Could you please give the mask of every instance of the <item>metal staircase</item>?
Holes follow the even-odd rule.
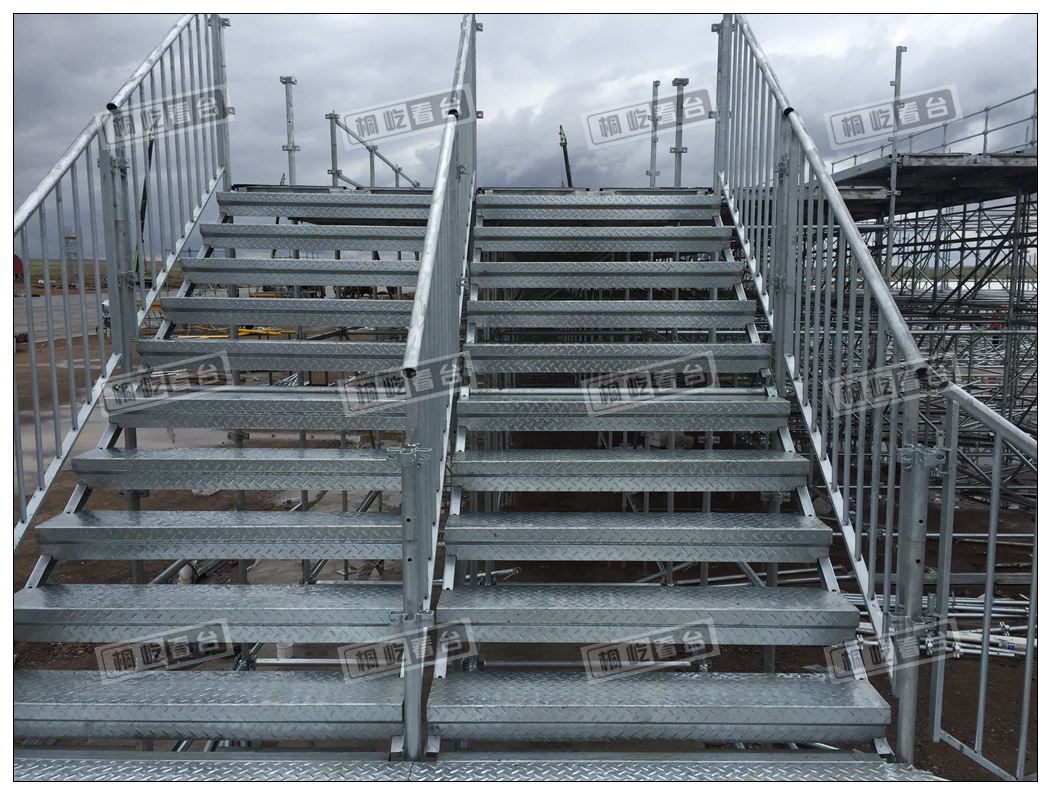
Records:
[[[818,425],[818,318],[805,327],[775,267],[791,244],[759,201],[761,188],[736,179],[747,169],[725,152],[748,143],[727,121],[741,116],[720,81],[720,105],[737,113],[720,119],[715,189],[615,190],[477,189],[476,129],[461,91],[474,88],[475,19],[466,15],[433,190],[231,185],[223,135],[214,140],[217,167],[188,223],[215,196],[220,222],[198,224],[204,244],[196,258],[178,258],[189,232],[172,247],[146,306],[178,260],[185,281],[175,297],[159,297],[164,320],[154,337],[133,342],[137,286],[123,244],[129,236],[127,160],[103,155],[103,205],[115,305],[112,356],[82,408],[89,415],[108,379],[203,356],[225,356],[234,382],[116,411],[96,448],[71,459],[78,483],[64,512],[35,527],[42,557],[14,604],[15,642],[112,643],[224,621],[236,655],[206,669],[164,670],[112,680],[85,670],[14,670],[15,777],[19,779],[486,780],[696,780],[931,779],[885,742],[892,710],[862,673],[838,683],[824,673],[777,673],[777,646],[827,647],[855,638],[861,616],[839,587],[829,555],[837,533],[815,514],[810,494],[819,471],[877,632],[890,631],[872,582],[877,557],[863,557],[861,506],[850,524],[849,461],[841,485],[835,466],[850,431]],[[400,676],[354,677],[335,669],[340,647],[396,641],[406,651],[428,635],[436,645],[432,666],[403,663]],[[142,562],[240,560],[240,584],[147,584]],[[51,584],[56,564],[92,560],[132,560],[132,584]],[[401,581],[316,583],[325,560],[402,560]],[[150,493],[196,489],[236,491],[236,511],[148,510]],[[320,645],[330,669],[256,670],[264,642]],[[230,430],[229,443],[204,448],[139,447],[138,429]],[[250,560],[300,561],[299,584],[251,584]],[[300,491],[296,511],[249,509],[246,491]],[[762,673],[728,669],[719,647],[761,648]],[[778,583],[779,563],[801,563],[820,571],[817,587]],[[400,378],[401,392],[368,395],[351,379],[381,373]],[[456,657],[439,627],[467,624],[475,644],[470,655]],[[115,489],[128,500],[128,511],[91,510],[91,493]],[[497,581],[500,561],[542,570],[541,581]],[[720,68],[743,63],[745,40],[720,36]],[[310,512],[310,492],[344,492],[341,512]],[[203,17],[215,70],[223,69],[220,19]],[[369,509],[376,492],[401,492],[400,514]],[[709,566],[729,564],[745,578],[738,586],[713,582]],[[252,297],[244,285],[284,286],[293,298]],[[25,503],[24,492],[15,548],[44,497]],[[134,740],[143,750],[82,748],[94,740]],[[914,686],[901,670],[898,678],[914,729]],[[895,596],[917,615],[904,567]],[[879,355],[909,357],[906,344],[880,339]],[[262,385],[266,373],[292,373],[292,386]],[[370,449],[347,444],[347,431],[369,432]],[[897,333],[883,300],[878,334]],[[925,504],[920,477],[909,474],[908,493],[912,497]],[[261,431],[292,431],[300,442],[274,441]],[[380,298],[381,287],[412,294],[411,301]],[[993,425],[1021,450],[1020,432]],[[307,445],[309,431],[327,433],[328,443]],[[285,338],[259,332],[268,325],[290,329]],[[848,213],[835,228],[852,243]],[[988,418],[951,390],[957,406]],[[349,492],[370,493],[353,510]],[[777,197],[776,211],[803,200]],[[198,295],[210,285],[226,295]]]

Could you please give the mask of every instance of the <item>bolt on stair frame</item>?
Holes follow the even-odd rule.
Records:
[[[992,491],[976,740],[972,748],[941,728],[945,663],[934,665],[929,726],[931,739],[943,740],[1003,778],[1023,779],[1031,693],[1032,653],[1026,657],[1016,770],[1010,773],[982,754],[987,687],[996,533],[1003,475],[1035,477],[1037,452],[1035,440],[950,381],[936,374],[921,354],[806,127],[788,101],[745,18],[728,14],[719,25],[718,98],[714,184],[722,190],[757,292],[773,333],[776,385],[783,395],[791,385],[799,403],[811,446],[876,633],[887,638],[897,622],[920,623],[930,469],[938,471],[942,484],[936,619],[947,614],[959,423],[965,422],[968,432],[983,434],[992,442],[990,481]],[[899,700],[897,758],[906,764],[913,761],[918,672],[890,659],[894,688]],[[886,399],[837,402],[830,380],[843,377],[850,388],[879,370],[911,386],[910,392],[894,392]],[[1036,613],[1035,546],[1026,642],[1035,642]],[[919,446],[919,421],[936,423],[937,447]],[[920,415],[920,398],[941,405],[938,415]],[[880,498],[886,504],[882,520],[889,529],[879,550]],[[892,541],[895,523],[901,538],[896,561]]]
[[[16,370],[14,393],[14,452],[19,514],[14,530],[14,549],[18,547],[97,404],[106,384],[118,369],[130,371],[130,347],[215,189],[230,189],[228,124],[223,123],[191,125],[165,133],[153,111],[167,101],[220,94],[226,112],[223,29],[229,21],[212,13],[183,15],[109,102],[108,109],[131,139],[125,145],[108,148],[101,130],[105,116],[93,118],[14,214],[14,247],[26,266],[25,306],[30,365],[30,391],[33,431],[23,438]],[[39,261],[42,303],[34,306],[31,274],[35,272]],[[107,342],[108,317],[103,302],[102,287],[110,290],[112,333]],[[54,440],[46,442],[48,397]],[[37,344],[47,344],[47,363],[38,362]],[[52,279],[60,277],[61,299],[53,293]],[[42,330],[34,325],[41,309],[47,321]],[[140,192],[146,203],[142,214],[131,212],[139,204]],[[84,292],[89,281],[95,286],[93,300]],[[98,186],[95,181],[96,159],[100,170]],[[134,430],[124,439],[134,444]],[[65,362],[58,362],[65,344]]]

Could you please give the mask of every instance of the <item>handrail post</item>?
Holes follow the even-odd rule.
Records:
[[[786,387],[786,362],[784,356],[792,344],[787,321],[789,301],[788,292],[793,283],[788,276],[788,265],[791,255],[791,221],[795,204],[792,186],[789,180],[794,179],[796,164],[792,155],[793,148],[792,129],[785,119],[781,119],[778,128],[777,153],[777,184],[775,196],[775,223],[772,256],[772,300],[775,323],[773,330],[773,366],[774,382],[779,394],[784,395]]]
[[[716,98],[716,121],[714,141],[714,171],[712,184],[715,190],[721,192],[721,175],[726,173],[727,140],[729,117],[729,68],[730,34],[733,24],[733,15],[724,13],[722,22],[712,25],[712,31],[718,34]]]
[[[286,115],[286,125],[287,143],[282,146],[282,150],[288,152],[288,185],[297,186],[295,154],[301,148],[295,145],[294,128],[293,94],[291,87],[297,83],[295,76],[281,76],[280,81],[285,87]]]
[[[332,177],[332,187],[338,187],[339,176],[342,172],[338,168],[337,139],[337,129],[336,120],[338,116],[335,111],[325,116],[330,122],[331,163],[331,168],[328,172]]]

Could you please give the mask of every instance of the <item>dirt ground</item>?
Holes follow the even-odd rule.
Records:
[[[1008,771],[1015,769],[1024,659],[990,659],[984,746],[986,755]],[[927,736],[930,666],[921,667],[915,766],[953,781],[999,779],[943,742],[932,743]],[[943,727],[962,741],[973,744],[976,719],[980,657],[968,656],[947,661]],[[638,563],[530,563],[499,561],[496,568],[521,567],[521,571],[512,581],[560,581],[627,582],[655,572],[655,565]],[[15,643],[16,669],[97,669],[93,645],[57,643]],[[59,562],[49,580],[53,583],[131,583],[130,562]],[[514,509],[571,510],[621,510],[621,495],[544,494],[516,496]],[[235,509],[235,493],[224,491],[202,498],[185,491],[155,491],[141,504],[144,510],[197,509],[222,511]],[[513,647],[491,644],[481,648],[485,659],[579,659],[578,647],[557,645]],[[710,666],[715,671],[761,672],[762,648],[723,647]],[[809,672],[826,664],[823,648],[780,648],[776,655],[777,672]],[[58,477],[33,526],[61,512],[77,480],[68,466]],[[22,589],[41,551],[31,529],[13,558],[13,591]],[[978,544],[958,543],[953,553],[953,570],[967,572],[984,571],[985,559]],[[987,507],[970,505],[956,512],[956,532],[980,531],[987,526]],[[715,494],[712,509],[759,513],[763,504],[739,496]],[[29,373],[28,355],[23,344],[15,356],[20,404],[24,412],[29,403]],[[1033,687],[1027,754],[1027,774],[1037,769],[1037,690]],[[126,510],[126,502],[113,490],[92,493],[89,510]],[[996,555],[999,562],[1031,563],[1031,553],[1019,547],[1003,546]],[[1000,517],[1004,527],[1031,527],[1032,515],[1006,510]],[[275,509],[273,493],[248,492],[248,509]],[[214,583],[236,583],[237,565],[229,563],[205,580]],[[700,509],[700,494],[677,494],[676,510]],[[592,446],[594,433],[566,435],[558,440],[565,445]],[[872,676],[871,682],[896,711],[887,676]],[[296,646],[302,656],[331,656],[331,647]],[[840,542],[833,547],[832,561],[848,570],[848,561]],[[167,561],[145,562],[147,581],[169,565]],[[1010,597],[1027,596],[1027,587],[999,587],[996,594]],[[740,573],[733,565],[711,565],[710,577]],[[928,543],[927,569],[937,566],[937,542]],[[984,586],[954,588],[957,596],[979,596]],[[336,445],[335,437],[318,433],[310,446]],[[929,525],[933,531],[939,524],[939,506],[931,505]],[[664,495],[652,494],[651,510],[665,509]],[[51,409],[46,379],[42,383],[42,410]],[[390,565],[381,578],[399,579],[399,567]],[[659,751],[686,750],[686,746],[660,745]],[[889,726],[889,743],[896,742],[896,722]],[[512,748],[508,745],[477,745],[476,749]],[[13,500],[14,522],[18,519],[17,491]],[[573,745],[578,750],[592,749],[592,745]],[[846,590],[852,589],[845,577],[840,582]],[[312,492],[312,502],[324,495]],[[168,749],[158,741],[155,749]],[[690,570],[680,577],[696,576]],[[97,439],[89,438],[88,449]],[[366,569],[359,578],[371,575]]]

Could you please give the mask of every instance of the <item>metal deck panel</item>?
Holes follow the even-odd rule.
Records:
[[[449,516],[444,529],[445,552],[466,560],[610,560],[749,561],[753,562],[812,561],[827,554],[833,535],[832,530],[817,518],[794,513],[770,514],[702,513],[622,513],[478,512]]]
[[[730,300],[672,301],[589,301],[568,300],[564,301],[468,301],[466,318],[480,328],[616,328],[737,329],[754,322],[755,302]]]
[[[390,624],[390,614],[403,608],[401,588],[395,585],[369,584],[351,586],[201,584],[189,586],[49,584],[14,593],[14,636],[17,641],[44,642],[115,642],[133,640],[184,627],[223,620],[228,623],[232,642],[354,643],[379,641],[395,633]]]
[[[298,225],[254,224],[200,224],[200,232],[203,243],[217,248],[290,250],[295,249],[365,251],[422,251],[425,226],[383,226],[373,225],[349,226],[345,225],[331,226],[307,224]]]
[[[349,388],[285,387],[253,386],[211,389],[182,393],[172,398],[136,406],[134,402],[126,404],[119,413],[110,414],[110,421],[125,427],[186,428],[238,428],[246,430],[296,430],[404,429],[405,414],[403,401],[384,398],[360,400],[352,383]]]
[[[687,431],[770,431],[784,425],[790,412],[790,404],[785,400],[757,394],[741,394],[739,390],[684,390],[662,394],[656,399],[625,401],[622,405],[600,406],[588,401],[581,389],[547,390],[472,390],[456,404],[458,423],[469,430],[570,431],[596,430],[665,431],[669,428]]]
[[[14,671],[14,736],[30,738],[182,738],[316,741],[331,740],[385,740],[402,731],[403,682],[394,675],[347,682],[341,672],[169,671],[152,673],[121,681],[104,682],[98,671]]]
[[[541,344],[508,343],[477,343],[464,345],[463,350],[470,354],[472,366],[477,373],[513,372],[522,373],[628,373],[638,370],[657,371],[669,368],[682,373],[687,366],[696,366],[698,358],[712,355],[718,373],[755,373],[770,366],[771,346],[767,344],[739,343],[567,343]]]
[[[36,527],[36,538],[43,553],[65,560],[277,559],[401,559],[401,515],[397,513],[348,513],[285,511],[100,511],[85,511],[77,513],[62,513]]]
[[[177,324],[258,326],[263,325],[290,326],[407,328],[412,308],[411,302],[367,299],[346,299],[191,297],[160,298],[161,307],[165,318]]]
[[[469,450],[457,453],[452,463],[453,483],[467,490],[492,491],[679,491],[786,491],[806,484],[810,462],[794,453],[757,450],[584,450]]]
[[[720,251],[729,244],[732,237],[732,229],[725,227],[704,226],[652,227],[627,226],[623,227],[564,226],[550,227],[503,227],[479,226],[474,228],[474,243],[481,251],[524,252],[701,252],[714,253]]]
[[[531,223],[584,223],[593,222],[623,225],[632,222],[646,222],[664,224],[677,221],[694,222],[708,222],[718,215],[717,208],[670,208],[648,208],[624,206],[603,207],[597,206],[582,207],[564,206],[510,206],[478,207],[477,217],[485,221],[523,221]]]
[[[314,489],[345,490],[400,490],[400,465],[384,451],[323,449],[219,448],[187,448],[159,449],[139,448],[130,450],[123,449],[91,450],[73,459],[72,466],[81,481],[94,488],[147,489],[233,489],[256,490]]]
[[[479,208],[511,207],[574,208],[707,208],[721,208],[721,197],[715,194],[703,193],[615,193],[606,191],[594,192],[569,192],[556,194],[487,192],[482,191],[477,195],[476,203]]]
[[[231,367],[242,371],[290,371],[299,370],[341,372],[372,372],[399,369],[404,357],[404,343],[391,342],[351,341],[304,341],[298,340],[268,341],[217,339],[172,339],[168,340],[142,340],[136,345],[142,361],[149,366],[177,362],[185,358],[226,353]]]
[[[427,190],[414,194],[378,194],[338,189],[326,193],[298,193],[255,191],[241,191],[219,192],[217,198],[221,211],[236,217],[291,217],[340,220],[348,219],[427,220],[432,191]]]
[[[841,595],[818,588],[714,587],[666,587],[659,585],[554,585],[502,584],[497,587],[462,587],[442,593],[437,609],[437,623],[468,619],[477,642],[584,642],[595,643],[624,641],[634,636],[709,620],[713,621],[715,643],[731,645],[830,645],[852,638],[859,624],[859,611]]]
[[[652,262],[644,261],[622,262],[592,262],[548,261],[544,262],[472,262],[470,266],[470,281],[480,287],[593,289],[628,288],[729,288],[741,282],[743,267],[741,263],[720,261],[700,262]]]
[[[430,729],[449,739],[567,741],[606,740],[682,740],[712,742],[862,742],[884,735],[891,709],[867,681],[852,680],[833,684],[826,675],[701,673],[640,673],[590,682],[583,673],[545,672],[454,674],[434,682],[428,705],[428,722]]]
[[[195,283],[303,286],[414,287],[420,263],[412,260],[284,259],[239,258],[233,259],[215,258],[211,259],[183,259],[182,264],[184,275]]]

